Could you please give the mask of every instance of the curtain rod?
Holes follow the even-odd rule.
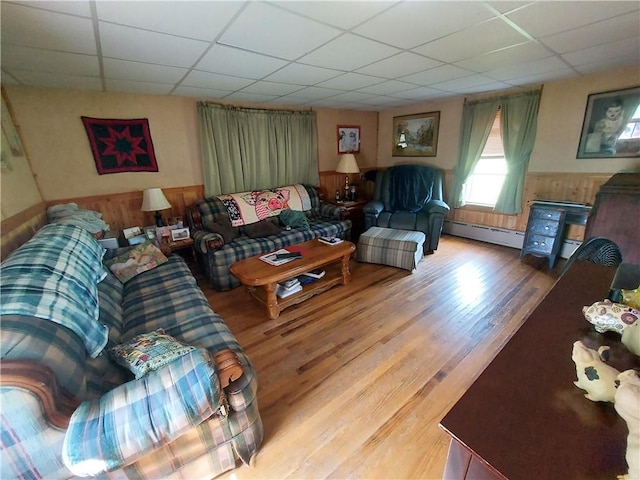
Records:
[[[543,84],[538,87],[533,87],[529,90],[522,92],[515,92],[511,94],[505,94],[492,97],[477,99],[476,100],[465,97],[464,102],[465,105],[477,104],[480,103],[491,102],[508,98],[512,98],[520,96],[524,96],[539,92],[541,94],[543,90]]]
[[[255,107],[249,107],[239,106],[217,102],[207,101],[197,101],[198,105],[207,106],[213,106],[223,108],[230,110],[240,110],[263,111],[270,112],[293,113],[302,113],[313,112],[313,108],[303,109],[290,110],[279,108]]]

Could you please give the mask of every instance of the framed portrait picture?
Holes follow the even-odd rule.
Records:
[[[156,236],[156,226],[154,225],[155,226],[150,226],[144,227],[144,234],[148,240],[155,240]]]
[[[338,154],[351,153],[359,153],[360,149],[360,126],[342,125],[337,126],[337,132]]]
[[[189,228],[180,228],[176,229],[172,229],[171,232],[171,240],[174,241],[184,240],[188,238],[189,238],[190,235]]]
[[[577,159],[598,158],[640,157],[640,87],[625,89],[593,94],[588,96],[586,109],[577,154]]]
[[[392,156],[422,157],[432,157],[437,155],[437,149],[440,113],[439,111],[411,115],[399,116],[393,118],[393,135]]]

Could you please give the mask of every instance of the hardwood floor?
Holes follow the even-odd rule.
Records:
[[[268,320],[263,308],[240,287],[228,292],[217,292],[200,282],[215,311],[222,316],[245,349],[258,372],[260,409],[265,429],[264,443],[251,468],[242,466],[219,477],[232,479],[409,478],[441,478],[447,453],[448,436],[437,427],[440,420],[487,365],[555,282],[563,261],[550,272],[545,261],[529,257],[527,262],[518,261],[519,250],[444,235],[436,254],[425,257],[414,274],[391,267],[351,262],[352,283],[340,286],[284,311],[277,320]]]

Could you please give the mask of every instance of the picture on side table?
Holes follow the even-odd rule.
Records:
[[[189,232],[189,228],[182,228],[180,229],[172,229],[171,232],[171,237],[172,241],[176,241],[188,239],[190,235]]]
[[[392,156],[409,156],[413,157],[420,156],[431,157],[437,155],[437,148],[440,114],[439,110],[435,112],[423,113],[411,115],[399,116],[393,118],[393,137]]]
[[[625,89],[588,95],[586,110],[577,153],[578,159],[615,157],[640,157],[640,87]]]

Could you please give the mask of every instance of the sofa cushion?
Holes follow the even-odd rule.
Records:
[[[128,369],[134,374],[136,378],[140,378],[151,371],[156,370],[195,349],[195,347],[183,344],[169,335],[165,334],[164,330],[159,329],[153,332],[138,335],[126,342],[115,346],[109,349],[110,354],[118,364]]]
[[[227,214],[215,213],[202,219],[203,227],[210,232],[222,235],[225,243],[229,243],[239,236],[239,227],[233,227]]]
[[[109,268],[122,283],[126,283],[127,281],[139,274],[153,269],[167,261],[167,257],[163,254],[159,248],[149,241],[145,241],[144,243],[119,256],[105,262]]]
[[[265,237],[279,233],[282,229],[281,227],[269,219],[266,219],[261,221],[254,223],[246,225],[242,227],[245,234],[249,237],[253,239],[258,238]]]
[[[108,336],[108,345],[112,346],[120,342],[123,322],[122,311],[123,287],[122,283],[112,272],[108,271],[106,276],[98,285],[99,311],[99,321],[108,327],[109,331]]]
[[[101,352],[108,340],[108,328],[99,322],[98,290],[97,286],[106,274],[102,264],[104,250],[93,236],[83,229],[74,225],[50,224],[42,228],[34,237],[19,248],[3,262],[1,268],[2,282],[0,286],[0,294],[2,298],[0,313],[33,316],[55,322],[69,328],[81,338],[89,355],[95,357]]]

